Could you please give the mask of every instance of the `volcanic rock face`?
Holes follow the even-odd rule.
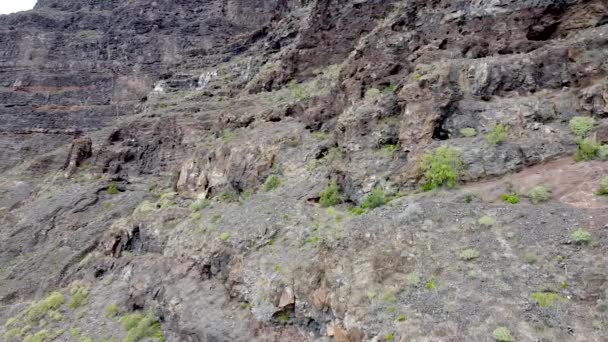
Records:
[[[168,341],[603,341],[608,333],[607,201],[596,191],[601,178],[607,174],[608,76],[608,3],[603,0],[388,1],[384,0],[39,0],[34,10],[0,17],[0,320],[2,341],[142,340],[164,338]],[[457,150],[460,189],[420,194],[415,190],[429,178],[421,172],[420,162],[441,145]],[[595,144],[591,161],[573,162],[571,156],[584,137]],[[589,131],[580,136],[567,124],[576,115],[594,118]],[[523,195],[539,184],[550,188],[543,203]],[[500,194],[520,194],[520,203],[513,205],[499,201]]]

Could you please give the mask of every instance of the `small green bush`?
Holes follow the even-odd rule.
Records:
[[[578,229],[572,233],[571,237],[573,241],[578,244],[587,244],[591,241],[592,237],[590,233],[587,231],[583,229],[580,228]]]
[[[491,145],[495,145],[503,143],[506,140],[507,136],[508,128],[506,125],[502,124],[497,124],[492,127],[492,129],[486,135],[486,139]]]
[[[219,237],[221,239],[219,240],[225,241],[229,240],[231,236],[230,233],[226,232],[222,233],[221,233]]]
[[[369,212],[365,209],[358,207],[354,207],[349,209],[349,211],[353,214],[358,216],[363,214],[367,214],[365,213]]]
[[[543,186],[535,186],[530,190],[528,191],[527,196],[530,200],[532,203],[537,204],[544,202],[545,202],[550,199],[551,195],[551,191],[547,188]]]
[[[363,209],[373,209],[381,206],[387,203],[388,200],[383,190],[380,186],[376,186],[372,191],[359,206]]]
[[[29,322],[36,322],[43,318],[49,311],[53,310],[57,310],[64,302],[64,296],[59,292],[52,292],[49,296],[42,300],[38,302],[33,304],[28,308],[26,313],[26,317]]]
[[[604,144],[604,145],[599,146],[596,154],[598,159],[604,161],[608,161],[608,144]]]
[[[62,313],[56,310],[50,310],[47,314],[47,316],[50,320],[55,321],[59,321],[63,320],[64,316]]]
[[[365,98],[372,98],[377,96],[380,95],[381,91],[379,89],[375,88],[369,88],[365,93]]]
[[[516,204],[520,202],[519,197],[517,194],[513,193],[509,194],[504,194],[500,196],[501,200],[508,203],[512,204]]]
[[[493,331],[492,335],[493,337],[496,342],[514,342],[514,338],[513,338],[509,329],[505,327],[498,327]]]
[[[110,195],[114,195],[119,193],[119,190],[117,184],[113,182],[112,182],[108,185],[107,192]]]
[[[71,289],[71,293],[72,297],[70,302],[69,305],[70,308],[75,309],[87,303],[89,293],[87,288],[81,287],[75,287]]]
[[[279,187],[281,182],[279,177],[275,175],[271,175],[271,176],[267,178],[265,183],[264,186],[264,191],[268,192],[273,190]]]
[[[438,285],[437,286],[437,282],[435,278],[431,278],[430,280],[429,278],[425,284],[425,288],[428,289],[433,290],[431,289],[436,289]]]
[[[477,133],[476,129],[470,127],[466,127],[459,130],[460,135],[464,137],[473,137],[477,135]]]
[[[407,320],[407,318],[405,314],[399,314],[396,319],[397,322],[403,322]]]
[[[478,221],[478,222],[481,226],[488,227],[488,228],[494,226],[495,224],[495,219],[487,215],[480,217]]]
[[[192,212],[196,212],[201,210],[210,206],[211,202],[207,199],[201,198],[202,199],[197,199],[197,200],[190,204],[189,208]]]
[[[601,196],[603,196],[608,195],[608,176],[606,176],[602,178],[599,183],[599,188],[597,194]]]
[[[578,137],[582,138],[586,137],[593,128],[596,123],[594,118],[590,117],[577,116],[572,118],[569,122],[569,127],[573,133]]]
[[[470,261],[478,258],[480,255],[479,251],[475,249],[464,249],[466,250],[462,250],[459,254],[459,258],[462,260],[466,261]]]
[[[113,303],[106,306],[104,312],[105,310],[105,316],[108,318],[113,318],[117,316],[118,314],[118,307],[117,305]]]
[[[595,158],[598,152],[600,147],[594,139],[590,138],[583,139],[579,139],[577,142],[578,147],[575,153],[574,158],[575,161],[587,161],[591,160]]]
[[[323,207],[330,207],[340,203],[342,199],[340,195],[338,186],[335,181],[331,181],[326,187],[320,194],[319,204]]]
[[[449,147],[441,146],[430,152],[423,155],[420,163],[419,168],[427,182],[423,185],[423,190],[431,190],[445,185],[449,188],[455,187],[463,168],[463,164],[460,158],[460,153],[457,149]]]
[[[531,298],[535,301],[537,305],[543,308],[549,308],[554,306],[556,302],[564,302],[568,300],[553,292],[536,292],[531,295]]]
[[[154,339],[159,342],[164,342],[165,340],[163,332],[159,322],[151,315],[149,314],[145,316],[140,313],[134,313],[132,314],[128,314],[122,317],[120,321],[123,327],[128,332],[123,342],[136,342],[148,338]]]
[[[46,342],[49,336],[49,332],[46,330],[41,330],[35,334],[26,336],[23,340],[23,342]]]

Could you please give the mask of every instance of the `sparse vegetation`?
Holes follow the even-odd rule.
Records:
[[[499,123],[494,125],[490,131],[486,134],[486,139],[490,145],[497,145],[502,143],[506,140],[508,131],[508,126]]]
[[[449,188],[455,187],[463,168],[463,164],[460,158],[460,153],[457,149],[449,147],[441,146],[423,156],[418,169],[422,172],[426,182],[422,187],[425,192],[445,185]]]
[[[429,278],[425,284],[425,288],[430,290],[435,289],[438,287],[437,282],[435,278]]]
[[[119,190],[117,185],[115,182],[111,182],[108,186],[107,189],[107,193],[110,195],[115,195],[119,193]]]
[[[387,144],[382,146],[382,150],[385,155],[390,158],[394,157],[396,150],[397,152],[398,146],[399,145],[393,144]]]
[[[365,209],[374,209],[383,205],[387,203],[388,199],[383,190],[381,186],[376,186],[360,205],[360,208]]]
[[[518,195],[515,193],[512,193],[508,194],[504,194],[500,196],[500,199],[506,203],[515,204],[519,203],[520,200]]]
[[[574,135],[578,137],[582,138],[586,137],[596,124],[595,119],[591,117],[577,116],[572,118],[569,122],[569,127]]]
[[[461,260],[467,261],[471,261],[478,258],[480,255],[479,251],[475,249],[465,249],[460,252],[459,255],[458,255]]]
[[[266,180],[264,186],[264,191],[268,192],[273,190],[279,187],[281,182],[279,177],[275,175],[270,175]]]
[[[224,233],[221,233],[219,237],[220,239],[220,240],[224,241],[228,241],[229,240],[231,236],[230,233],[226,232],[222,232]]]
[[[564,302],[568,300],[554,292],[536,292],[531,295],[531,298],[535,301],[537,305],[543,308],[550,308],[554,306],[558,302]]]
[[[545,202],[550,199],[551,195],[551,190],[543,186],[535,186],[530,190],[528,191],[527,196],[532,203],[537,204],[544,202]]]
[[[571,237],[574,242],[578,244],[587,244],[591,242],[592,238],[591,234],[587,231],[581,228],[579,228],[571,234]]]
[[[494,226],[495,224],[495,219],[490,216],[486,215],[479,218],[478,222],[481,226],[488,227],[488,228]]]
[[[105,317],[109,318],[113,318],[117,316],[118,314],[118,306],[115,304],[113,303],[106,306],[104,312],[105,310]]]
[[[277,317],[277,321],[282,324],[284,325],[288,323],[290,319],[290,318],[289,314],[282,312]]]
[[[405,314],[399,314],[396,319],[397,322],[403,322],[407,320],[407,318]]]
[[[201,210],[210,206],[211,202],[207,199],[201,198],[202,199],[197,199],[197,200],[190,204],[189,208],[192,212],[196,212]]]
[[[599,183],[599,187],[597,193],[598,195],[603,196],[608,195],[608,176],[606,176],[602,178]]]
[[[387,341],[393,341],[394,339],[394,335],[393,333],[389,333],[385,335],[384,336],[384,340]]]
[[[473,137],[477,135],[477,133],[476,129],[469,127],[465,127],[467,128],[461,128],[459,131],[460,135],[463,137]]]
[[[70,308],[75,309],[87,303],[89,293],[87,288],[78,286],[77,287],[73,287],[70,291],[70,292],[72,296],[69,306]]]
[[[600,147],[594,139],[590,138],[583,139],[579,139],[577,142],[578,147],[575,153],[574,158],[575,161],[587,161],[591,160],[595,158],[598,152]]]
[[[342,200],[337,183],[335,181],[331,181],[326,187],[320,194],[319,204],[323,207],[330,207],[340,203]]]
[[[163,332],[159,322],[150,314],[144,316],[142,313],[132,313],[121,317],[120,322],[123,327],[123,329],[127,331],[127,335],[123,341],[124,342],[136,342],[148,338],[153,339],[159,342],[164,342],[165,340]]]
[[[505,327],[498,327],[493,331],[492,335],[493,337],[496,342],[513,342],[514,340],[511,333],[509,329]]]
[[[49,296],[42,300],[31,305],[27,310],[25,314],[28,322],[32,323],[37,322],[45,316],[52,310],[57,310],[64,302],[64,296],[59,292],[52,292]]]
[[[377,96],[381,94],[381,92],[379,89],[375,88],[369,88],[365,93],[365,98],[372,98]]]
[[[604,161],[608,161],[608,144],[604,144],[604,145],[599,146],[597,151],[596,153],[597,159]]]

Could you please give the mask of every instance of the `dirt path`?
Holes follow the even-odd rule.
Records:
[[[465,185],[464,189],[479,194],[485,201],[496,201],[504,193],[508,191],[510,184],[514,192],[525,195],[533,186],[542,185],[552,189],[553,199],[576,207],[587,208],[608,208],[608,198],[596,195],[600,178],[608,175],[608,162],[595,161],[587,162],[574,162],[571,157],[565,157],[548,163],[531,167],[517,173],[508,175],[492,180]]]

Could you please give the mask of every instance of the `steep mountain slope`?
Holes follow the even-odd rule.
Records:
[[[129,0],[40,0],[34,10],[0,17],[0,311],[1,335],[5,341],[139,341],[164,339],[170,341],[604,341],[608,333],[608,200],[597,190],[608,171],[608,4],[603,0],[572,1],[495,0],[491,1],[271,0]],[[458,187],[451,189],[450,176],[457,178]]]

